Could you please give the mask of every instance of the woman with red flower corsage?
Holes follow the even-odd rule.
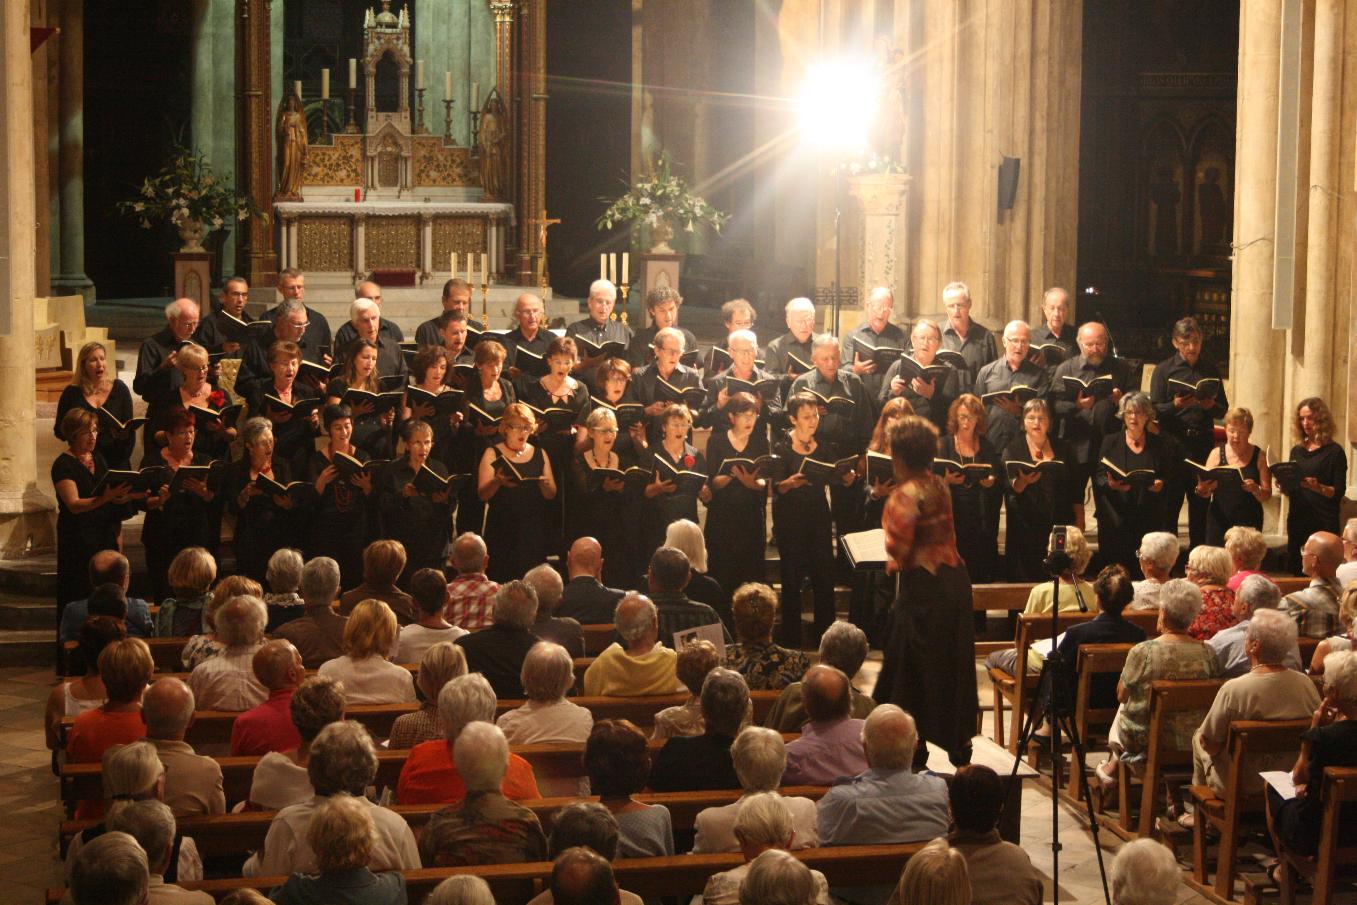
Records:
[[[644,569],[653,554],[662,544],[669,524],[683,518],[698,523],[698,501],[708,503],[711,499],[711,489],[705,481],[707,468],[705,458],[687,439],[692,427],[692,414],[683,404],[671,404],[656,418],[660,428],[660,442],[652,447],[650,461],[653,475],[644,490],[643,522],[644,540],[639,561]],[[705,480],[700,485],[693,479],[688,479],[686,473],[696,474]]]
[[[209,355],[203,347],[190,342],[178,350],[175,365],[182,377],[182,383],[148,400],[149,428],[157,446],[164,447],[168,441],[167,429],[171,415],[181,409],[195,414],[196,428],[194,451],[206,455],[210,459],[228,460],[230,443],[236,438],[235,418],[240,409],[233,406],[230,394],[209,382]]]

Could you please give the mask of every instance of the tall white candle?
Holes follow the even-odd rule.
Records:
[[[629,253],[623,252],[622,256],[621,284],[625,285],[629,285]]]
[[[450,273],[452,277],[456,277],[457,273],[458,253],[454,251],[451,253],[450,268]]]
[[[479,82],[473,82],[472,87],[472,101],[471,106],[473,111],[480,111],[480,87]]]
[[[445,100],[452,99],[453,95],[453,90],[452,73],[449,71],[445,71],[445,85],[444,98]]]
[[[302,81],[298,80],[294,82],[295,89],[295,93],[299,100],[302,98]]]
[[[606,254],[600,252],[599,261],[600,266],[599,277],[600,280],[605,280],[607,277],[607,273],[606,269],[607,265],[606,260]]]
[[[321,99],[328,100],[330,96],[330,70],[327,68],[322,68],[321,73]]]
[[[488,284],[488,254],[483,252],[480,257],[481,284]]]
[[[615,284],[617,283],[617,257],[616,253],[609,253],[609,264],[608,269],[609,273],[608,277],[609,281]]]
[[[474,253],[467,253],[466,272],[466,282],[470,285],[474,285]]]
[[[354,58],[349,58],[348,65],[349,80],[348,85],[350,89],[355,89],[357,85],[357,60]]]
[[[421,90],[425,88],[425,60],[418,60],[416,63],[416,88]]]

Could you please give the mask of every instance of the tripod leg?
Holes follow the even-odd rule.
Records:
[[[1071,782],[1072,786],[1077,776],[1078,787],[1082,789],[1086,815],[1088,820],[1099,867],[1105,902],[1111,905],[1110,892],[1108,886],[1106,869],[1099,834],[1100,830],[1087,780],[1087,759],[1084,747],[1072,717],[1067,715],[1055,715],[1052,736],[1057,739],[1062,730],[1069,736],[1071,753]],[[1053,765],[1057,756],[1053,752]],[[1058,752],[1058,741],[1054,750]],[[1055,786],[1053,780],[1053,795]]]

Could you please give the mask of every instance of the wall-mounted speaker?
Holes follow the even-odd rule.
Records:
[[[998,170],[998,207],[999,211],[1010,210],[1014,207],[1017,193],[1021,162],[1019,158],[1013,158],[1004,156]]]

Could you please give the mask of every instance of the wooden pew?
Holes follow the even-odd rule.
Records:
[[[1110,674],[1120,675],[1128,653],[1133,645],[1129,644],[1085,644],[1080,646],[1076,666],[1076,679],[1075,698],[1072,722],[1085,751],[1102,750],[1101,745],[1105,743],[1106,730],[1115,718],[1117,707],[1096,707],[1092,697],[1094,677]],[[1087,792],[1084,782],[1084,764],[1078,763],[1076,753],[1071,749],[1067,780],[1064,793],[1067,799],[1077,804]],[[1096,731],[1101,746],[1095,750],[1092,739]]]
[[[687,896],[700,894],[711,875],[731,869],[744,863],[740,853],[724,853],[615,860],[613,866],[618,886],[643,897]],[[823,873],[832,886],[895,885],[908,859],[923,847],[924,842],[907,844],[847,846],[804,849],[791,853],[809,867]],[[490,865],[467,868],[436,868],[403,871],[410,905],[419,905],[440,881],[457,874],[473,874],[487,880],[498,905],[521,905],[548,883],[553,865],[548,861],[520,864]],[[265,892],[285,882],[287,877],[255,877],[183,883],[186,888],[204,890],[218,899],[238,888],[254,888]],[[47,901],[52,905],[60,901],[63,890],[53,889],[47,891]]]
[[[277,811],[249,811],[244,813],[180,818],[176,823],[180,832],[193,839],[203,857],[227,858],[239,856],[242,862],[249,853],[262,848],[269,826]],[[698,813],[705,809],[733,804],[744,794],[742,790],[706,790],[700,791],[646,793],[635,797],[645,804],[661,804],[669,809],[676,830],[693,830]],[[585,800],[598,801],[597,797],[557,797],[519,801],[537,815],[544,829],[549,829],[557,811],[570,804]],[[446,805],[438,804],[398,805],[390,808],[402,816],[418,835],[431,816]],[[61,852],[65,852],[70,840],[78,833],[97,824],[95,820],[63,822],[61,826]],[[829,789],[823,786],[795,786],[778,789],[782,795],[803,797],[818,801]]]
[[[510,750],[530,763],[538,779],[585,776],[582,761],[584,748],[583,744],[558,743],[511,746]],[[64,764],[61,774],[61,796],[69,814],[73,813],[75,803],[82,800],[97,800],[102,798],[102,766],[98,763]],[[222,770],[225,795],[228,805],[247,799],[254,770],[260,757],[215,757]],[[378,768],[374,785],[379,789],[384,786],[394,789],[409,752],[405,750],[381,750],[377,752]],[[650,740],[649,745],[652,758],[664,745],[666,740]],[[792,741],[799,737],[799,732],[783,735],[785,741]]]
[[[1246,820],[1256,825],[1263,824],[1264,794],[1255,772],[1257,755],[1273,753],[1298,753],[1301,745],[1300,734],[1309,727],[1309,719],[1280,721],[1233,721],[1229,725],[1225,749],[1229,757],[1230,769],[1226,787],[1219,797],[1208,785],[1193,785],[1188,792],[1195,803],[1195,819],[1193,831],[1193,886],[1203,893],[1208,893],[1207,842],[1208,825],[1219,830],[1218,850],[1214,894],[1224,900],[1232,900],[1236,868],[1236,857]]]
[[[1357,801],[1357,768],[1342,768],[1330,767],[1325,769],[1320,793],[1324,808],[1318,849],[1314,858],[1308,858],[1289,852],[1283,852],[1278,873],[1282,905],[1294,905],[1297,877],[1305,877],[1313,888],[1312,905],[1330,905],[1340,874],[1350,874],[1357,863],[1357,846],[1339,846],[1339,836],[1341,813],[1345,804],[1350,805]]]

